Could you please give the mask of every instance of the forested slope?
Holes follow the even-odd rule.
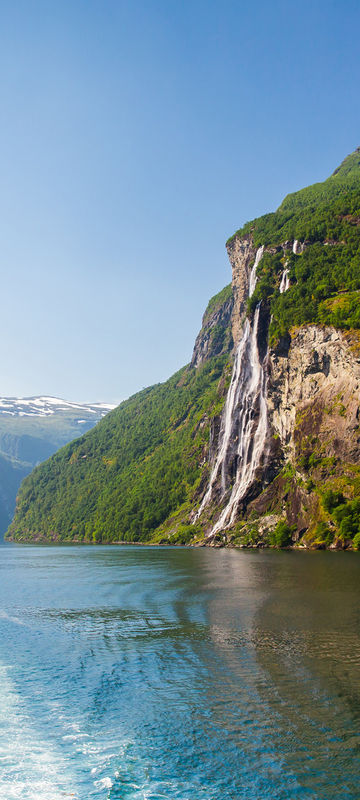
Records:
[[[198,508],[205,491],[219,433],[221,412],[230,380],[233,355],[231,331],[232,295],[228,287],[209,303],[191,363],[163,384],[146,389],[123,403],[98,424],[94,430],[64,448],[25,479],[20,490],[15,518],[8,532],[9,538],[16,540],[104,541],[166,539],[184,542],[208,529],[209,519],[206,515],[193,526],[193,510]],[[252,248],[266,246],[259,265],[257,285],[247,307],[249,318],[260,302],[262,315],[270,320],[269,341],[276,360],[276,348],[285,349],[302,325],[330,326],[351,333],[360,328],[360,149],[356,149],[328,180],[288,196],[277,211],[248,223],[234,235],[238,240],[250,242]],[[289,280],[288,291],[280,293],[281,279],[286,268]],[[277,457],[279,475],[288,456],[284,451]],[[314,473],[314,492],[321,492],[321,477]],[[352,483],[351,503],[357,490]],[[286,499],[281,501],[286,514]],[[304,473],[303,481],[311,479]]]
[[[220,407],[223,401],[223,393],[218,385],[227,357],[210,358],[200,369],[183,369],[164,384],[148,388],[130,398],[109,414],[94,430],[62,449],[48,461],[34,470],[23,485],[19,496],[17,517],[21,514],[24,519],[24,528],[15,522],[10,531],[17,539],[38,538],[85,541],[107,541],[148,539],[156,528],[173,512],[189,503],[199,482],[201,453],[207,442],[209,419]]]

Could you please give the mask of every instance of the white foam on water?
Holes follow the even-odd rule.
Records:
[[[109,789],[113,787],[113,782],[110,777],[104,777],[99,780],[94,782],[94,786],[95,786],[99,788],[105,788]]]
[[[62,737],[62,741],[70,748],[69,757],[75,758],[83,773],[88,775],[86,793],[80,792],[79,800],[88,800],[89,797],[104,800],[110,796],[109,791],[113,786],[116,779],[119,775],[118,770],[120,760],[126,762],[126,752],[128,748],[132,749],[134,745],[132,741],[125,739],[120,743],[113,737],[104,741],[101,735],[94,739],[87,733],[82,732],[79,724],[75,721],[66,720],[60,715],[63,728],[67,731]]]
[[[10,668],[0,664],[0,799],[5,800],[63,800],[71,797],[75,800],[80,799],[64,759],[52,744],[42,738],[34,727],[30,716],[9,675]]]
[[[27,627],[25,622],[21,619],[18,617],[10,615],[3,609],[0,609],[0,619],[3,619],[11,622],[14,624],[19,625],[25,627]]]

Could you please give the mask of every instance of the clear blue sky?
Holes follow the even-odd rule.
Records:
[[[360,71],[359,48],[360,8],[358,0],[259,0],[256,4],[235,0],[2,0],[0,7],[0,158],[1,170],[0,235],[2,266],[0,370],[0,395],[55,394],[71,399],[116,401],[149,384],[163,380],[189,360],[207,299],[231,280],[224,242],[244,221],[276,208],[286,193],[328,176],[342,159],[360,143]]]

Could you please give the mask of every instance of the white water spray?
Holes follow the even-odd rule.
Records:
[[[250,299],[255,289],[257,281],[257,268],[260,262],[264,252],[264,246],[260,246],[257,251],[254,264],[251,271],[249,281],[249,291],[248,293]]]
[[[267,433],[266,377],[258,352],[258,331],[260,311],[260,303],[256,309],[252,326],[244,352],[241,385],[241,401],[237,411],[237,425],[236,476],[229,500],[212,530],[214,534],[235,521],[239,505],[254,481],[255,475],[265,448]]]
[[[236,351],[232,376],[222,416],[217,456],[211,473],[208,487],[196,516],[198,518],[213,496],[218,477],[221,469],[221,485],[222,497],[227,492],[227,465],[233,460],[236,465],[235,481],[227,505],[210,533],[215,533],[227,524],[233,524],[239,504],[252,484],[264,450],[267,431],[266,378],[258,351],[258,335],[260,308],[258,303],[252,324],[246,319],[243,326],[242,336]],[[256,271],[264,251],[264,246],[257,251],[249,282],[249,298],[253,293],[257,282]]]
[[[290,285],[289,276],[289,269],[285,268],[283,272],[280,285],[279,290],[281,294],[285,292],[289,289]]]
[[[80,797],[74,786],[74,779],[64,757],[56,747],[53,741],[49,741],[39,735],[39,731],[35,729],[32,717],[9,675],[11,669],[0,662],[0,697],[1,701],[0,720],[0,761],[1,765],[0,776],[0,797],[9,800],[64,800],[71,797],[76,800]],[[16,618],[8,617],[11,622]]]

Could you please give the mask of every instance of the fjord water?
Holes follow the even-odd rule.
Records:
[[[310,553],[108,547],[1,547],[0,616],[0,797],[4,800],[50,800],[103,798],[129,800],[245,800],[304,798],[359,798],[360,636],[360,555],[356,553]]]

